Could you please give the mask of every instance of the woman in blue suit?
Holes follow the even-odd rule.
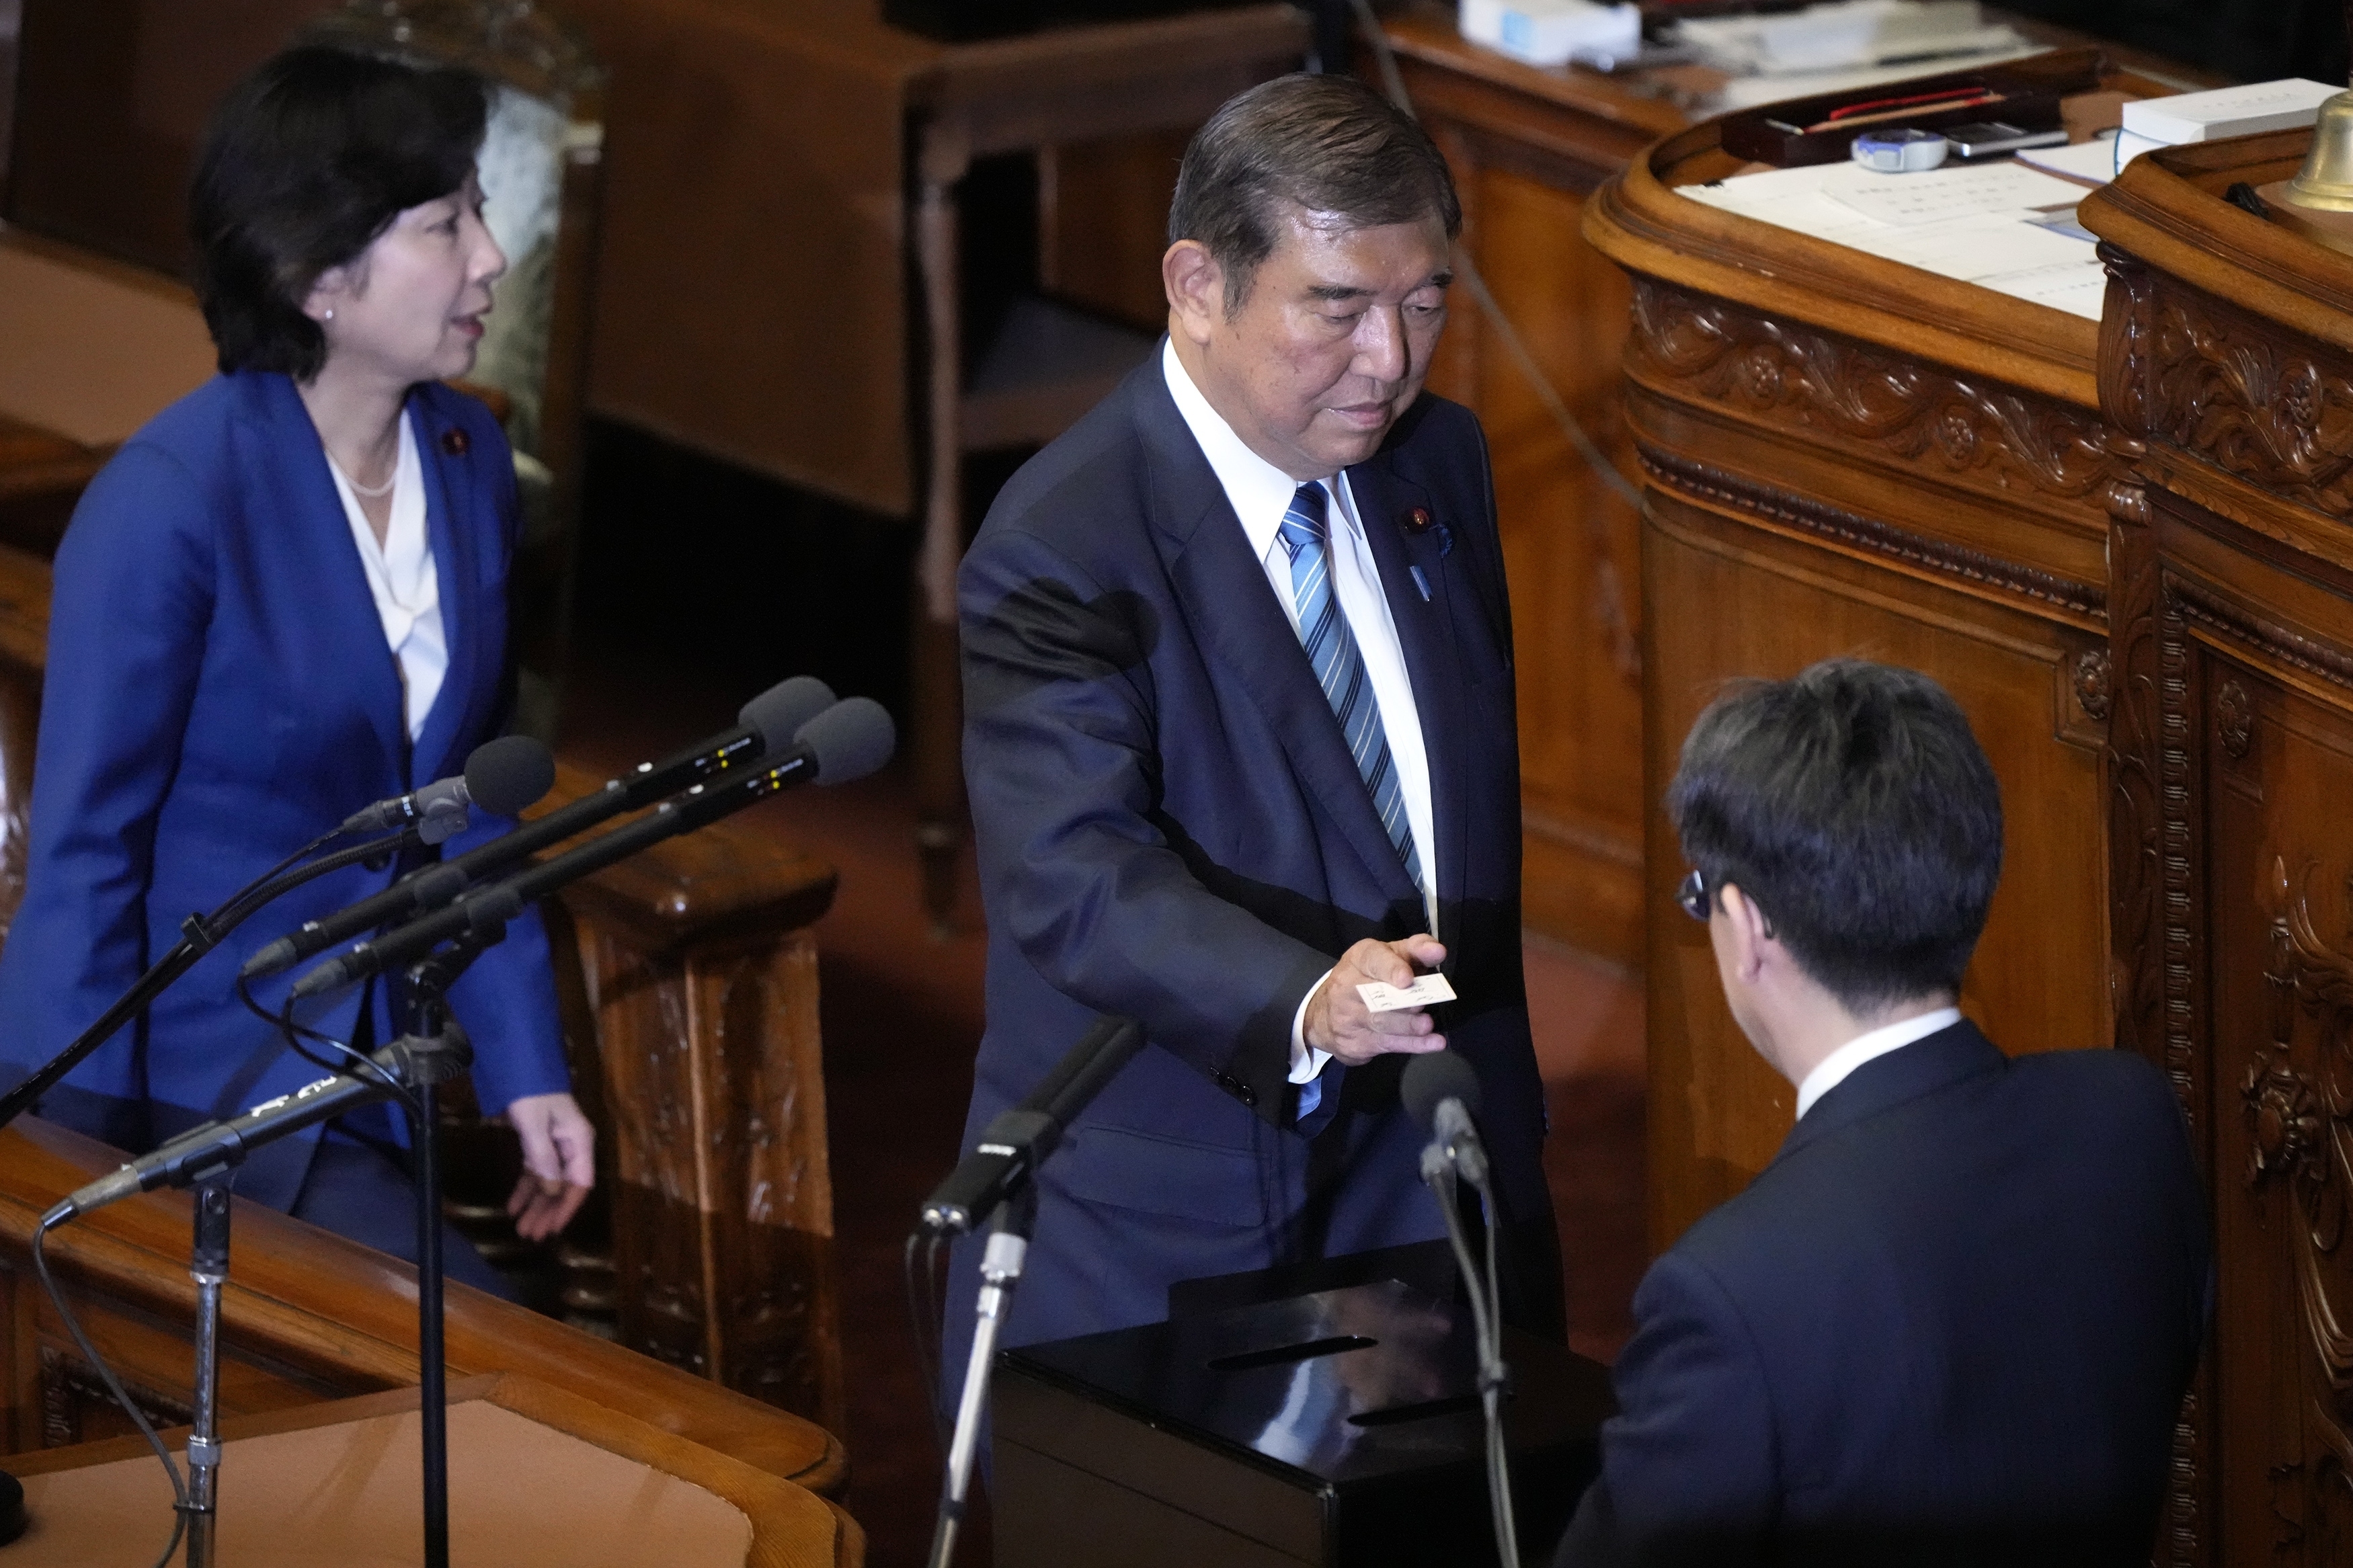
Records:
[[[25,900],[0,959],[0,1051],[23,1072],[60,1050],[178,938],[179,927],[361,806],[459,771],[471,748],[498,733],[512,702],[504,592],[519,520],[509,447],[485,407],[441,384],[470,370],[503,258],[481,223],[474,163],[486,123],[484,90],[474,79],[316,47],[278,57],[230,95],[209,129],[190,198],[199,291],[222,371],[126,442],[88,489],[58,552]],[[44,1100],[43,1113],[134,1152],[297,1087],[319,1073],[237,999],[236,975],[253,951],[284,931],[383,889],[402,868],[352,868],[312,882],[246,925]],[[569,1220],[592,1180],[591,1130],[569,1093],[544,934],[529,913],[451,989],[449,1005],[474,1042],[479,1098],[517,1127],[529,1168],[511,1206],[527,1237],[550,1235]],[[414,1257],[413,1202],[394,1115],[380,1106],[258,1152],[237,1173],[239,1194],[404,1257]],[[364,1047],[396,1034],[395,1000],[381,981],[304,1016],[310,1026]],[[452,1235],[450,1275],[497,1289],[496,1277]],[[480,820],[453,851],[512,826]],[[290,980],[256,988],[274,1012]]]

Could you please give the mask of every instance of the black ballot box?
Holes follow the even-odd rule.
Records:
[[[1467,1309],[1387,1280],[1007,1351],[994,1372],[992,1509],[997,1568],[1250,1568],[1492,1565],[1497,1561],[1489,1513],[1473,1332]],[[1504,1350],[1513,1377],[1504,1419],[1523,1563],[1544,1563],[1598,1462],[1598,1428],[1613,1408],[1606,1369],[1563,1348],[1507,1330]]]

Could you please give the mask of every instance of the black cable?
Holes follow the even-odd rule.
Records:
[[[49,1231],[74,1216],[55,1210],[45,1215],[33,1238],[30,1250],[35,1273],[83,1358],[100,1376],[114,1400],[128,1415],[165,1468],[174,1497],[173,1531],[154,1568],[168,1568],[179,1549],[186,1527],[190,1500],[182,1473],[145,1415],[131,1397],[113,1371],[90,1341],[48,1269],[44,1243]]]
[[[237,982],[237,997],[256,1016],[280,1032],[294,1053],[329,1075],[347,1075],[377,1084],[412,1111],[417,1108],[414,1094],[403,1081],[388,1072],[371,1057],[344,1041],[295,1022],[291,1016],[294,1005],[290,997],[280,1014],[272,1015],[252,996],[248,981],[241,975]],[[316,1053],[301,1044],[304,1037],[341,1053],[343,1058],[340,1063]]]
[[[923,1385],[925,1406],[931,1416],[930,1426],[939,1452],[944,1459],[949,1442],[944,1415],[941,1406],[941,1373],[937,1355],[939,1328],[934,1309],[936,1267],[939,1236],[921,1228],[909,1232],[902,1255],[910,1322],[914,1341],[917,1370]],[[927,1240],[923,1275],[919,1281],[916,1264],[917,1244]]]
[[[1466,246],[1454,246],[1456,270],[1482,315],[1546,409],[1583,461],[1620,499],[1641,513],[1648,509],[1642,492],[1602,451],[1576,417],[1493,294]],[[1607,526],[1589,508],[1583,514],[1595,560],[1601,611],[1616,663],[1630,679],[1640,674],[1640,651]],[[1419,115],[1397,65],[1394,50],[1376,18],[1369,0],[1347,0],[1374,53],[1384,93],[1404,114],[1419,122]]]

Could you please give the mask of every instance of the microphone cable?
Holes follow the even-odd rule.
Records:
[[[167,1568],[178,1552],[187,1526],[190,1499],[184,1475],[152,1424],[88,1336],[50,1271],[44,1245],[50,1231],[74,1217],[70,1212],[61,1213],[54,1209],[42,1218],[31,1241],[30,1253],[35,1273],[79,1352],[100,1377],[113,1400],[124,1411],[164,1467],[174,1493],[174,1523],[168,1542],[155,1563],[155,1568]]]

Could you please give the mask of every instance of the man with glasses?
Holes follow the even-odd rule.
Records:
[[[1962,979],[2000,876],[2003,816],[1991,768],[1953,699],[1918,672],[1844,659],[1725,692],[1690,731],[1666,803],[1693,869],[1676,896],[1707,928],[1729,1010],[1761,1056],[1797,1088],[1797,1124],[1772,1163],[1739,1195],[1694,1226],[1646,1275],[1635,1300],[1636,1331],[1614,1370],[1621,1413],[1603,1428],[1603,1467],[1560,1548],[1557,1563],[2147,1563],[2179,1414],[2209,1312],[2212,1265],[2202,1197],[2181,1117],[2163,1075],[2136,1056],[2102,1049],[2006,1057],[1957,1010]]]

